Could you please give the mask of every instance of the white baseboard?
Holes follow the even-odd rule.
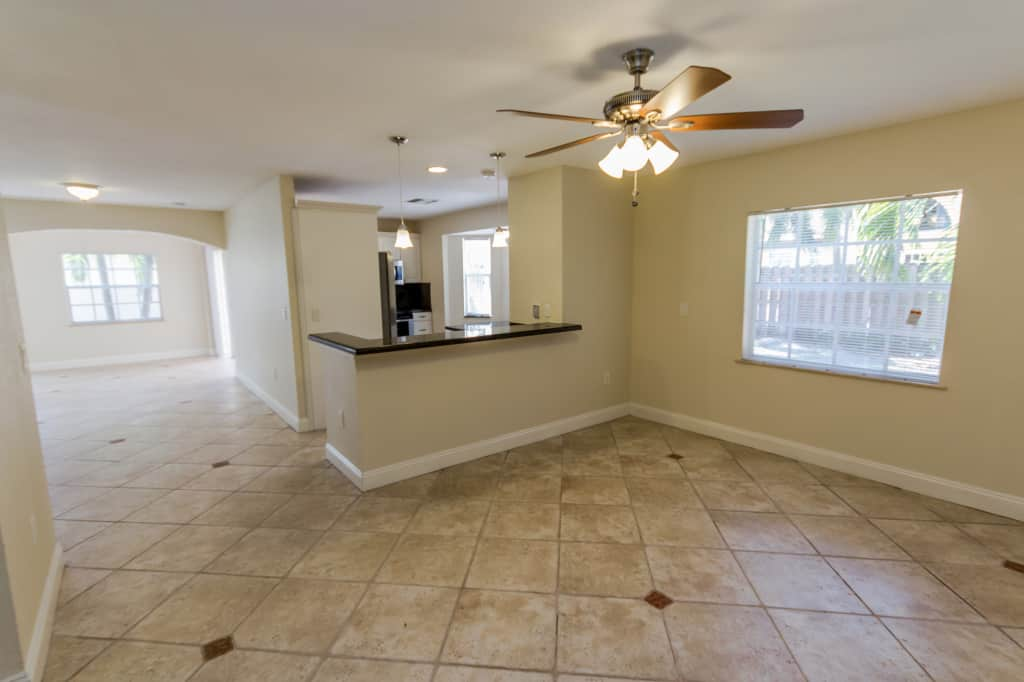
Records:
[[[328,459],[362,490],[369,490],[462,463],[598,424],[627,415],[629,411],[629,404],[625,403],[565,418],[490,438],[423,455],[409,460],[373,469],[362,471],[328,443],[326,450]]]
[[[825,467],[1003,516],[1024,521],[1024,498],[851,455],[732,426],[639,404],[633,403],[630,409],[632,415],[653,421]]]
[[[21,672],[11,676],[0,680],[0,682],[33,682],[26,672]]]
[[[236,370],[236,377],[245,387],[262,401],[295,431],[304,431],[309,430],[309,419],[300,419],[295,413],[288,409],[253,380]]]
[[[195,348],[183,350],[97,357],[60,361],[29,363],[29,371],[34,372],[75,369],[116,365],[134,364],[215,355],[214,349],[209,348]]]
[[[53,624],[64,568],[62,547],[58,541],[54,546],[42,597],[37,613],[34,627],[26,656],[24,678],[30,682],[38,682],[42,680],[50,644]]]

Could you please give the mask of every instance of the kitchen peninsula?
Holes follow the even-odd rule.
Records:
[[[373,340],[334,331],[308,335],[319,348],[326,392],[327,458],[361,489],[368,490],[597,423],[620,415],[615,408],[574,415],[565,394],[578,388],[579,363],[569,360],[578,355],[582,329],[581,324],[548,322],[537,324],[493,323],[417,336]]]

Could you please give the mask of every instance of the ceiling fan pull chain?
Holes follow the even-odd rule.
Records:
[[[638,207],[639,203],[638,176],[638,171],[634,171],[634,179],[632,195],[632,207]]]

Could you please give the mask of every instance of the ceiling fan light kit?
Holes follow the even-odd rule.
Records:
[[[673,165],[679,156],[679,151],[666,136],[665,132],[693,132],[711,130],[775,128],[789,128],[803,120],[803,109],[711,114],[674,118],[684,108],[729,80],[731,76],[714,67],[689,66],[661,90],[644,89],[640,79],[648,70],[655,52],[646,48],[634,48],[621,56],[634,80],[634,89],[614,95],[605,102],[602,119],[511,109],[497,110],[523,116],[583,123],[610,130],[529,154],[528,159],[557,152],[594,141],[626,135],[621,145],[616,144],[598,164],[600,169],[612,178],[621,178],[624,172],[639,173],[649,162],[655,174],[660,174]],[[634,193],[633,206],[637,205],[636,178],[634,174]]]

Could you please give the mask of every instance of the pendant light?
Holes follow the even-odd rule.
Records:
[[[398,154],[398,173],[400,205],[399,203],[400,224],[396,234],[395,247],[401,249],[411,248],[414,246],[411,240],[410,232],[404,222],[404,197],[402,177],[401,154],[401,147],[408,142],[408,138],[401,136],[393,136],[389,138],[396,146]]]
[[[492,240],[492,248],[508,248],[509,232],[508,227],[499,224],[496,228]],[[497,203],[500,207],[501,199],[501,160],[507,155],[503,152],[493,152],[489,155],[495,160],[496,166],[495,176]]]

